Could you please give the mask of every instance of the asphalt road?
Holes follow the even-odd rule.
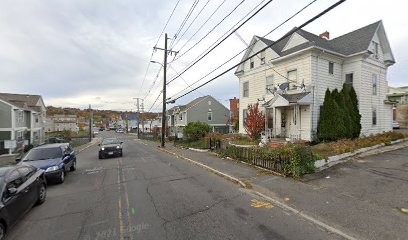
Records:
[[[269,203],[249,190],[245,190],[234,184],[201,168],[162,152],[156,148],[148,146],[128,135],[102,132],[103,136],[116,135],[124,140],[124,154],[122,158],[114,158],[99,160],[97,156],[98,146],[93,146],[78,154],[77,171],[68,174],[65,182],[60,185],[49,185],[46,203],[34,208],[11,230],[8,239],[18,240],[47,239],[53,240],[76,239],[82,240],[105,239],[275,239],[341,239],[341,238],[294,214]]]

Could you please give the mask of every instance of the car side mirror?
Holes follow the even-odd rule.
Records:
[[[8,192],[10,195],[11,196],[16,194],[17,192],[17,188],[11,187],[13,188],[8,188]]]

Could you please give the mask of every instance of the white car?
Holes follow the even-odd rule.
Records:
[[[400,126],[398,122],[397,121],[393,121],[392,125],[393,129],[400,129]]]
[[[117,129],[116,132],[119,133],[124,133],[124,130],[122,129]]]

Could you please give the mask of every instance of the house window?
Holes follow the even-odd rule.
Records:
[[[333,62],[329,62],[329,74],[333,74],[334,72],[334,63]]]
[[[254,68],[254,59],[252,58],[250,58],[250,69]]]
[[[179,113],[179,120],[183,120],[183,114],[181,113]]]
[[[348,73],[350,74],[346,74],[345,77],[346,78],[345,81],[346,84],[353,85],[353,73]]]
[[[287,78],[290,82],[297,83],[297,71],[296,69],[294,70],[288,71],[287,74]]]
[[[244,82],[243,85],[243,97],[249,97],[249,82]]]
[[[247,117],[247,109],[243,109],[243,124],[245,124],[245,121]]]
[[[377,76],[378,75],[374,74],[372,76],[372,93],[373,95],[377,95]]]
[[[377,123],[377,118],[376,109],[373,109],[372,112],[372,125],[376,125]]]
[[[265,86],[266,94],[268,95],[272,94],[273,84],[273,75],[271,76],[266,77]]]
[[[378,43],[373,41],[372,43],[373,45],[374,57],[378,59]]]
[[[208,121],[212,121],[212,112],[210,111],[208,111],[207,116]]]
[[[260,54],[259,58],[260,58],[261,65],[265,64],[265,51],[262,51]]]

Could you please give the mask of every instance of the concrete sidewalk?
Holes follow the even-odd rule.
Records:
[[[171,144],[167,144],[165,149],[181,157],[186,157],[237,178],[251,186],[253,190],[266,195],[284,204],[349,234],[357,239],[408,239],[408,215],[402,212],[402,208],[408,208],[408,148],[402,145],[402,149],[387,152],[375,151],[376,155],[365,154],[365,157],[356,157],[352,160],[335,166],[318,173],[306,176],[300,181],[275,175],[246,164],[237,161],[226,159],[220,159],[211,153],[194,151],[175,147]],[[138,140],[153,147],[157,147],[159,143]],[[384,150],[399,149],[397,145]],[[387,168],[396,169],[400,170],[391,170]]]

